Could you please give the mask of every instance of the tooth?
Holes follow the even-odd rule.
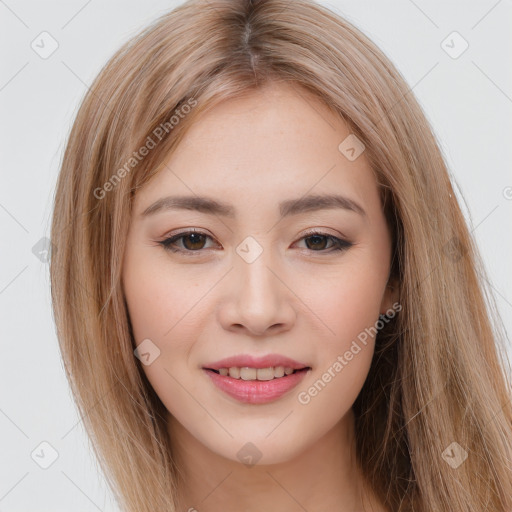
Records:
[[[257,369],[257,379],[261,381],[265,381],[272,380],[274,377],[274,371],[273,367],[271,367],[267,368]]]
[[[244,380],[255,380],[257,376],[257,369],[255,368],[244,367],[240,368],[240,378]]]
[[[240,368],[234,367],[230,367],[229,369],[229,373],[230,377],[238,379],[240,378]]]
[[[229,376],[236,379],[251,380],[268,381],[276,378],[280,378],[286,375],[290,375],[295,371],[289,367],[277,366],[279,367],[255,368],[245,367],[241,368],[237,367],[223,368],[218,369],[219,374],[223,376]]]
[[[276,378],[283,377],[285,373],[284,371],[284,367],[280,366],[274,368],[274,377]]]

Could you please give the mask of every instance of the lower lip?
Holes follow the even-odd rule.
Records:
[[[241,402],[253,404],[259,404],[271,402],[276,400],[298,385],[309,371],[309,369],[302,370],[286,376],[268,381],[264,381],[236,379],[231,377],[218,374],[210,370],[203,369],[209,376],[218,388],[227,394]]]

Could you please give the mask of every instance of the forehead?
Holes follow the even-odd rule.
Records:
[[[148,203],[169,193],[228,198],[241,207],[252,205],[276,204],[286,198],[296,198],[310,193],[317,194],[327,193],[342,194],[364,204],[379,199],[374,175],[363,153],[355,159],[349,160],[340,148],[351,134],[349,126],[335,113],[310,93],[299,87],[286,84],[275,84],[253,92],[242,98],[224,101],[196,119],[178,146],[166,160],[160,172],[137,194],[136,209],[139,214],[148,207]]]

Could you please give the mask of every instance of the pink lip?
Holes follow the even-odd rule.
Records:
[[[235,356],[227,358],[214,362],[203,365],[203,369],[211,369],[218,370],[221,368],[240,367],[261,368],[275,367],[279,366],[288,367],[299,370],[308,367],[308,365],[278,354],[269,354],[262,357],[255,357],[248,355]]]
[[[310,370],[301,370],[286,376],[268,381],[245,381],[241,379],[236,379],[229,376],[223,376],[207,369],[202,369],[212,380],[215,385],[222,391],[241,402],[251,404],[261,404],[271,402],[276,400],[298,385]]]

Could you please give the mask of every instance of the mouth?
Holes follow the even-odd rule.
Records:
[[[219,390],[240,402],[248,404],[265,404],[281,399],[288,395],[305,379],[307,375],[313,368],[306,363],[298,361],[281,354],[274,353],[263,355],[240,354],[225,358],[215,362],[206,363],[201,367],[204,373]]]

